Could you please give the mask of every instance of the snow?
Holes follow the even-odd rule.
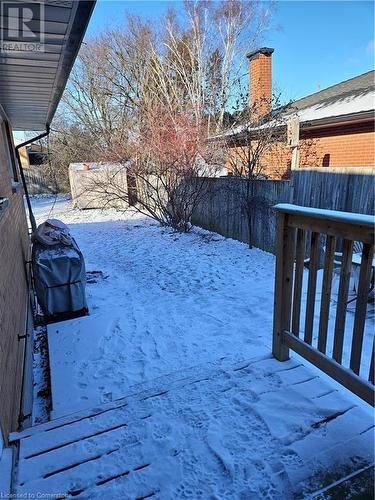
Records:
[[[258,249],[250,249],[244,244],[198,228],[187,234],[179,234],[161,227],[153,221],[127,212],[90,210],[84,211],[73,209],[68,199],[59,198],[53,208],[53,215],[68,224],[85,257],[87,272],[100,271],[87,287],[87,294],[90,316],[48,326],[52,384],[53,418],[119,398],[132,386],[154,378],[199,364],[227,357],[245,359],[269,354],[272,341],[273,299],[275,257]],[[362,374],[368,373],[374,326],[374,308],[370,305],[365,329]],[[348,305],[343,362],[348,367],[356,301]],[[338,280],[335,276],[329,319],[328,354],[332,351]],[[51,199],[39,198],[34,201],[35,213],[40,222],[51,215]],[[314,320],[313,346],[317,343],[322,275],[319,270]],[[303,281],[301,332],[303,337],[307,286],[307,269]]]
[[[363,411],[363,403],[347,397],[346,391],[304,365],[298,356],[282,363],[271,358],[273,295],[275,257],[270,254],[197,228],[188,234],[178,234],[140,216],[108,210],[79,211],[72,208],[70,200],[39,198],[32,201],[39,223],[52,215],[68,224],[84,255],[89,276],[87,293],[91,316],[52,325],[48,328],[52,384],[53,420],[25,431],[11,439],[20,439],[18,471],[14,489],[20,495],[34,492],[82,498],[145,498],[150,495],[159,499],[208,498],[295,498],[312,497],[373,463],[373,418]],[[373,335],[373,319],[366,320],[365,344]],[[344,362],[348,362],[349,333],[345,339]],[[347,332],[353,327],[353,315],[348,311]],[[317,324],[319,312],[319,293],[313,321]],[[335,304],[333,299],[329,318],[334,319]],[[371,347],[368,343],[366,358],[367,365]]]
[[[91,170],[100,171],[119,171],[127,167],[129,161],[123,164],[117,163],[109,163],[107,162],[103,163],[86,162],[82,163],[71,163],[68,168],[73,171],[88,171],[86,170],[93,171]]]
[[[16,491],[20,496],[29,493],[49,494],[59,492],[61,497],[128,499],[144,498],[148,495],[165,500],[190,498],[247,499],[269,498],[274,499],[313,498],[335,481],[345,479],[350,473],[370,467],[373,459],[371,420],[362,411],[299,363],[292,360],[282,363],[270,358],[258,358],[240,364],[224,360],[169,375],[135,388],[123,399],[78,415],[41,425],[41,429],[27,429],[21,435]]]
[[[359,253],[354,253],[352,257],[352,263],[358,265],[358,267],[361,263],[362,259],[362,255]],[[375,268],[375,255],[372,260],[372,267]]]
[[[10,498],[11,484],[12,475],[13,457],[13,449],[9,447],[8,448],[4,448],[0,454],[0,498]]]
[[[36,425],[49,420],[50,400],[50,392],[49,388],[50,384],[49,379],[50,374],[49,370],[47,336],[47,329],[43,326],[38,326],[34,328],[33,377],[33,400],[32,421],[32,425]]]
[[[353,213],[310,207],[305,207],[293,204],[281,203],[274,206],[277,211],[289,213],[314,217],[314,218],[329,219],[346,223],[350,223],[366,225],[374,229],[375,221],[375,216],[357,213]]]
[[[274,256],[256,249],[249,250],[246,245],[199,229],[187,234],[178,234],[167,229],[162,229],[153,221],[112,211],[78,211],[71,208],[70,202],[60,199],[54,207],[54,216],[68,224],[85,258],[87,271],[102,271],[107,278],[86,287],[90,316],[49,327],[51,343],[51,363],[55,345],[58,358],[52,371],[53,415],[57,416],[119,397],[132,385],[183,368],[229,355],[248,357],[268,353],[271,342],[274,277]],[[50,207],[45,199],[35,205],[35,215],[40,222],[48,214]]]
[[[326,118],[330,118],[348,115],[353,113],[357,113],[374,110],[375,91],[371,88],[369,91],[365,91],[359,95],[345,96],[338,98],[333,102],[330,103],[325,101],[298,111],[297,113],[292,113],[292,115],[298,116],[300,122],[306,122]]]
[[[326,100],[314,105],[298,110],[293,105],[293,104],[275,120],[272,119],[263,125],[255,126],[250,126],[250,124],[240,125],[220,134],[211,137],[212,140],[219,139],[223,137],[230,136],[246,132],[260,130],[266,127],[277,127],[285,125],[292,119],[297,118],[302,125],[316,120],[340,118],[343,120],[346,117],[353,114],[374,111],[375,95],[374,89],[366,89],[361,93],[356,95],[344,96],[338,97],[330,102]]]

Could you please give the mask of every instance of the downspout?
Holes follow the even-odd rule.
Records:
[[[46,127],[46,131],[39,135],[26,141],[15,146],[15,150],[20,172],[22,182],[28,208],[29,216],[32,232],[36,231],[36,223],[34,215],[32,209],[29,195],[25,178],[23,169],[20,158],[19,149],[31,143],[41,139],[49,135],[50,131],[50,126],[47,122]]]
[[[26,270],[28,285],[25,325],[25,331],[17,337],[19,341],[25,340],[23,360],[23,366],[22,385],[20,405],[19,426],[22,429],[30,426],[32,422],[32,382],[33,378],[32,374],[33,344],[33,318],[31,306],[31,298],[30,294],[33,287],[32,279],[31,262],[26,262],[26,266],[30,265],[29,272]],[[46,131],[39,135],[16,146],[15,150],[22,182],[27,203],[32,232],[36,231],[36,223],[32,208],[25,178],[19,152],[19,149],[33,142],[49,135],[50,131],[50,126],[46,123]]]

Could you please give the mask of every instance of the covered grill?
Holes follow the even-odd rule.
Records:
[[[35,289],[39,305],[48,321],[57,321],[87,314],[88,310],[85,295],[86,277],[85,266],[83,256],[76,242],[71,236],[67,227],[60,221],[52,219],[40,225],[33,235],[33,242],[32,261]]]

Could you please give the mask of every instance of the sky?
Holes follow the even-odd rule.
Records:
[[[274,91],[285,102],[300,98],[345,80],[374,69],[374,4],[370,1],[276,1],[273,19],[274,29],[269,30],[265,35],[260,46],[274,47],[273,60],[273,75]],[[182,10],[182,1],[98,0],[86,33],[86,39],[96,36],[108,26],[121,23],[126,11],[136,14],[157,23],[170,6]],[[17,139],[24,140],[24,133],[16,133]]]
[[[323,1],[279,1],[275,2],[274,23],[275,28],[266,33],[261,45],[274,48],[273,61],[273,80],[275,88],[285,100],[296,99],[373,69],[374,63],[374,2],[366,1]],[[98,0],[86,34],[93,37],[110,24],[120,22],[124,12],[128,11],[157,22],[170,5],[181,9],[182,1],[128,1]]]

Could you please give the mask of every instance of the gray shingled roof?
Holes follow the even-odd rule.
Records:
[[[375,86],[375,71],[373,70],[337,84],[293,102],[293,108],[300,110],[323,103],[326,105],[332,104],[338,100],[341,100],[346,98],[359,96],[373,90]]]
[[[375,106],[375,71],[373,70],[332,86],[300,99],[284,107],[273,110],[265,123],[259,127],[265,127],[273,123],[272,119],[277,113],[280,120],[285,123],[295,116],[303,126],[320,125],[324,122],[327,123],[338,123],[352,118],[365,117],[374,116]],[[255,125],[249,128],[249,124],[243,124],[231,130],[224,132],[213,137],[210,139],[215,139],[226,136],[234,136],[250,130],[256,130],[260,125]]]

